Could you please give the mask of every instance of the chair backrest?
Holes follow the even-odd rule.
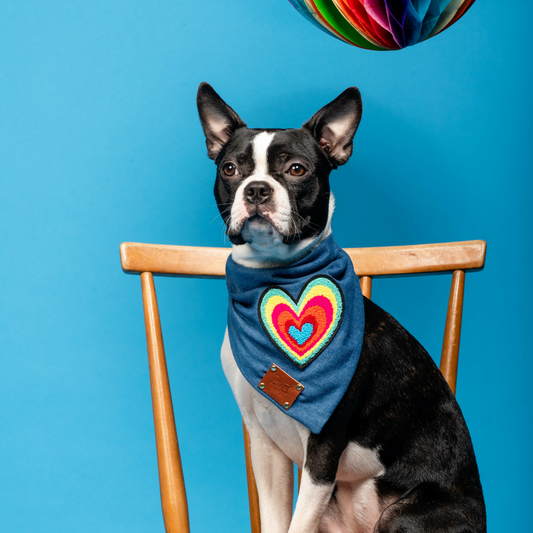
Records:
[[[189,533],[189,520],[185,488],[174,417],[157,301],[153,276],[158,275],[185,277],[221,278],[225,276],[225,264],[231,250],[227,248],[214,248],[128,243],[123,243],[120,248],[122,267],[126,273],[140,274],[142,290],[155,430],[163,516],[167,533]],[[452,280],[445,326],[440,368],[451,389],[455,394],[462,316],[465,272],[483,269],[485,261],[486,241],[477,241],[392,247],[354,248],[345,249],[352,261],[360,280],[362,291],[367,298],[371,298],[372,282],[373,277],[451,272]],[[260,521],[257,491],[251,461],[249,433],[243,423],[248,487],[252,533],[260,533]]]

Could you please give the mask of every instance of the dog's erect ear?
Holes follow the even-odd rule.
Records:
[[[309,131],[332,160],[338,165],[344,165],[351,156],[353,147],[353,138],[358,127],[362,116],[362,99],[359,91],[355,86],[347,89],[334,100],[316,113],[303,127]]]
[[[232,108],[225,103],[209,84],[202,82],[199,87],[197,95],[197,104],[200,118],[203,130],[206,137],[206,143],[209,157],[215,161],[223,147],[228,141],[236,130],[241,127],[246,127],[246,125]]]

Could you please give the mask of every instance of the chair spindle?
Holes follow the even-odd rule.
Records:
[[[464,291],[465,277],[465,271],[456,269],[453,273],[445,326],[443,345],[440,364],[440,369],[454,394],[456,390],[459,350],[462,319]]]
[[[248,431],[243,420],[243,429],[244,445],[246,469],[248,492],[250,513],[251,533],[261,533],[260,515],[258,495],[254,472],[253,471],[251,456],[251,443]]]
[[[125,272],[140,274],[142,289],[150,374],[163,517],[167,533],[189,533],[189,521],[186,494],[175,424],[158,307],[153,277],[153,273],[178,276],[219,278],[224,277],[226,259],[230,252],[228,248],[205,248],[133,243],[122,243],[120,248],[122,266]],[[380,276],[453,271],[440,368],[454,394],[456,385],[464,290],[465,270],[482,269],[485,263],[486,243],[481,240],[455,243],[377,248],[345,249],[361,274],[360,282],[363,295],[370,299],[372,291],[372,276]],[[257,490],[251,460],[250,437],[243,423],[245,451],[252,533],[260,533],[260,516]],[[301,479],[301,470],[298,474],[298,486]]]
[[[363,296],[368,297],[366,298],[371,299],[372,287],[372,277],[368,276],[361,276],[360,279],[360,283]]]
[[[175,423],[168,375],[155,287],[152,272],[142,272],[141,277],[142,293],[148,352],[150,380],[152,397],[161,498],[166,533],[189,533],[189,520],[186,493]]]

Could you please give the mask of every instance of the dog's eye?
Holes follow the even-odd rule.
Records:
[[[231,177],[232,176],[236,175],[237,171],[237,170],[236,166],[232,163],[227,163],[223,165],[222,170],[225,176]]]
[[[306,172],[306,168],[300,164],[293,164],[289,169],[289,171],[290,175],[295,176],[303,176]]]

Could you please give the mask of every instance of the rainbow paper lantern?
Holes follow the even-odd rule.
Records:
[[[476,0],[289,0],[296,10],[310,22],[325,32],[349,44],[362,48],[373,50],[396,50],[410,46],[433,37],[448,28],[463,16]]]

